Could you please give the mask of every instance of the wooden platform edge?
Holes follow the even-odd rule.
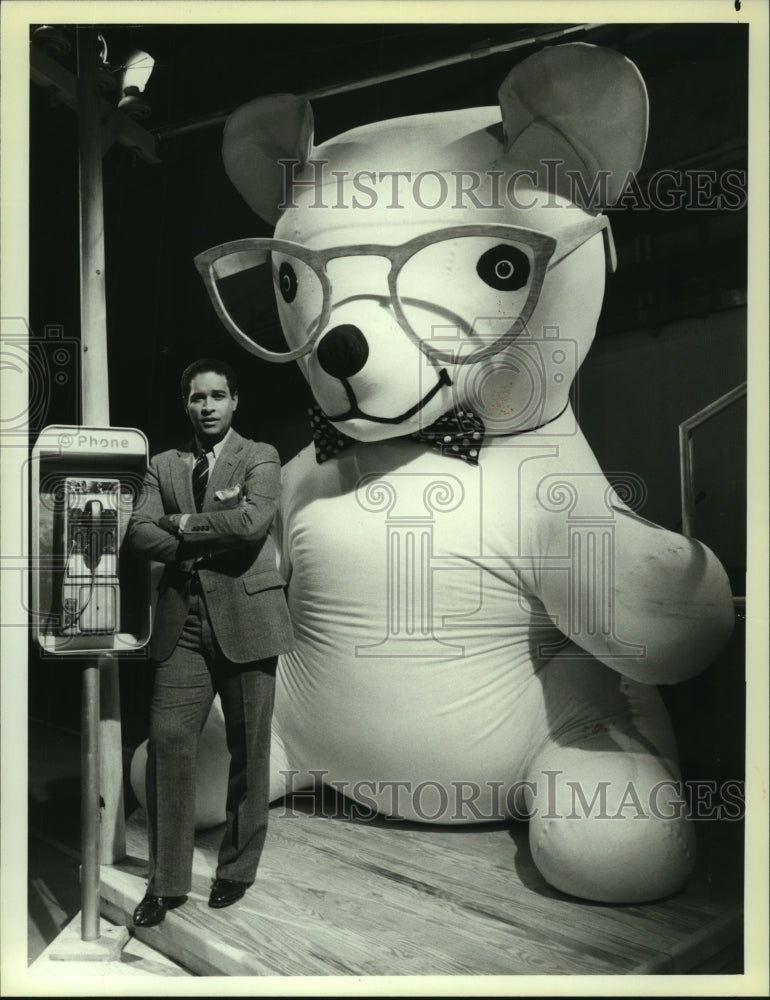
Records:
[[[738,908],[710,922],[706,927],[682,941],[669,952],[641,964],[630,972],[635,975],[686,974],[694,974],[717,954],[724,955],[726,962],[730,956],[739,961],[742,959],[739,947],[743,937],[743,912]]]
[[[177,963],[196,976],[275,976],[275,970],[262,964],[257,956],[238,947],[226,946],[208,934],[198,923],[178,918],[172,911],[160,926],[148,929],[131,928],[132,935]],[[736,907],[682,941],[668,952],[660,954],[627,971],[630,975],[679,975],[696,974],[718,954],[723,956],[724,964],[741,964],[740,945],[743,934],[743,913]],[[144,893],[144,879],[136,872],[109,866],[102,866],[101,906],[104,916],[116,924],[130,925],[133,910]],[[190,899],[193,906],[205,906],[206,900],[193,892]]]
[[[143,950],[139,958],[132,956],[130,960],[133,969],[137,971],[152,975],[171,976],[191,976],[195,975],[187,963],[182,962],[171,955],[167,955],[164,949],[158,947],[157,939],[150,938],[149,934],[143,937],[132,927],[130,917],[119,907],[112,904],[106,898],[101,898],[100,903],[101,916],[113,924],[128,927],[131,939],[141,943]],[[124,961],[127,950],[124,948]]]
[[[190,907],[207,906],[207,900],[193,892],[185,905],[186,915],[169,912],[162,924],[151,928],[131,928],[132,936],[172,959],[196,976],[254,976],[275,975],[275,971],[263,965],[256,956],[217,939],[200,926],[188,920]],[[144,879],[113,866],[101,866],[101,908],[105,916],[130,926],[133,911],[144,894],[145,888]]]

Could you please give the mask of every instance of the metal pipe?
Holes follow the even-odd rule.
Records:
[[[747,393],[747,383],[744,382],[697,412],[692,416],[681,423],[678,428],[680,467],[680,481],[682,524],[682,533],[688,537],[692,537],[694,530],[694,458],[692,436],[693,430],[730,406]]]
[[[680,426],[680,431],[683,427],[687,432],[689,432],[701,425],[718,413],[727,408],[738,399],[746,395],[747,391],[747,382],[744,382],[705,407],[683,422]]]
[[[89,660],[82,670],[81,709],[82,722],[81,745],[81,940],[94,941],[100,937],[99,915],[100,881],[100,870],[99,855],[100,850],[99,823],[100,818],[98,725],[99,721],[99,661]]]
[[[582,24],[554,30],[534,37],[471,50],[452,56],[354,81],[333,84],[310,91],[302,95],[309,100],[315,100],[378,85],[399,79],[471,60],[505,52],[539,42],[548,41],[576,32],[602,27],[602,24]],[[194,120],[175,126],[161,127],[151,133],[160,141],[225,123],[231,112],[228,111],[204,118]]]
[[[694,496],[692,439],[680,424],[679,433],[680,467],[681,507],[682,515],[682,533],[687,537],[693,537],[694,521]]]

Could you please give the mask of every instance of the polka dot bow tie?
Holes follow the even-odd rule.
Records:
[[[484,439],[485,427],[480,417],[471,410],[456,408],[442,416],[432,424],[411,434],[411,438],[438,450],[445,456],[457,458],[472,464],[478,464],[478,457]],[[354,439],[338,431],[316,403],[309,411],[317,461],[322,463],[358,442]]]

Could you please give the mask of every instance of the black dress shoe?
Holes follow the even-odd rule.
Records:
[[[246,891],[251,886],[251,882],[234,881],[222,878],[215,878],[210,894],[208,905],[214,908],[222,908],[230,905],[242,898]]]
[[[143,927],[155,926],[163,921],[168,910],[181,906],[187,899],[187,895],[167,897],[158,896],[147,893],[134,911],[133,920],[134,926]]]

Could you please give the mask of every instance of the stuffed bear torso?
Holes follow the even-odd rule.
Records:
[[[618,199],[626,177],[640,166],[647,133],[647,95],[637,68],[616,52],[576,43],[542,50],[514,67],[499,91],[500,105],[367,124],[313,148],[313,117],[307,101],[285,95],[259,99],[233,113],[224,132],[224,165],[251,208],[276,227],[274,239],[235,240],[196,258],[220,319],[242,347],[268,361],[299,363],[325,423],[310,445],[286,465],[276,538],[297,644],[279,663],[271,757],[273,797],[323,781],[371,811],[440,824],[528,817],[531,854],[545,881],[567,893],[603,901],[636,902],[678,890],[693,866],[693,830],[685,815],[673,734],[655,684],[683,681],[709,664],[729,635],[733,614],[726,574],[705,546],[643,520],[631,475],[623,489],[604,475],[571,413],[570,387],[594,337],[607,271],[616,265],[608,221],[600,209]],[[203,733],[198,786],[210,821],[220,815],[227,783],[220,718]],[[267,326],[248,327],[248,302],[268,286],[274,289],[284,340]],[[585,204],[604,181],[604,205]]]
[[[323,769],[345,794],[376,802],[381,810],[410,818],[445,822],[510,817],[518,805],[508,790],[530,777],[529,769],[558,717],[563,733],[626,713],[633,682],[585,656],[583,697],[551,688],[541,675],[566,641],[537,594],[538,578],[546,572],[568,577],[570,536],[544,566],[539,531],[545,506],[564,507],[557,491],[570,489],[571,473],[591,474],[609,489],[570,411],[537,432],[489,440],[481,447],[478,465],[468,464],[407,439],[356,445],[318,466],[312,446],[301,453],[285,469],[284,500],[277,530],[297,640],[295,651],[283,657],[274,720],[283,766],[301,772],[292,780],[295,787],[307,782],[307,769]],[[450,790],[443,809],[403,794],[395,811],[391,781],[429,782]],[[590,525],[611,527],[625,506],[610,489],[605,510],[580,511]],[[462,806],[459,782],[480,789],[470,808]],[[598,617],[596,630],[611,629],[612,621]],[[491,776],[504,784],[503,794],[487,783]],[[577,522],[584,540],[598,536]]]
[[[517,520],[517,465],[508,449],[485,447],[479,467],[443,457],[412,441],[383,444],[359,444],[318,468],[312,447],[287,470],[281,546],[290,561],[289,604],[297,629],[297,648],[282,663],[282,685],[274,718],[293,766],[329,768],[330,778],[354,783],[360,779],[425,781],[484,780],[491,771],[510,783],[522,777],[528,748],[535,746],[542,721],[536,674],[542,663],[532,656],[532,643],[556,643],[560,635],[522,579],[524,569],[506,532],[484,532],[484,526]],[[530,457],[524,444],[516,458]],[[322,728],[310,724],[321,717]]]

